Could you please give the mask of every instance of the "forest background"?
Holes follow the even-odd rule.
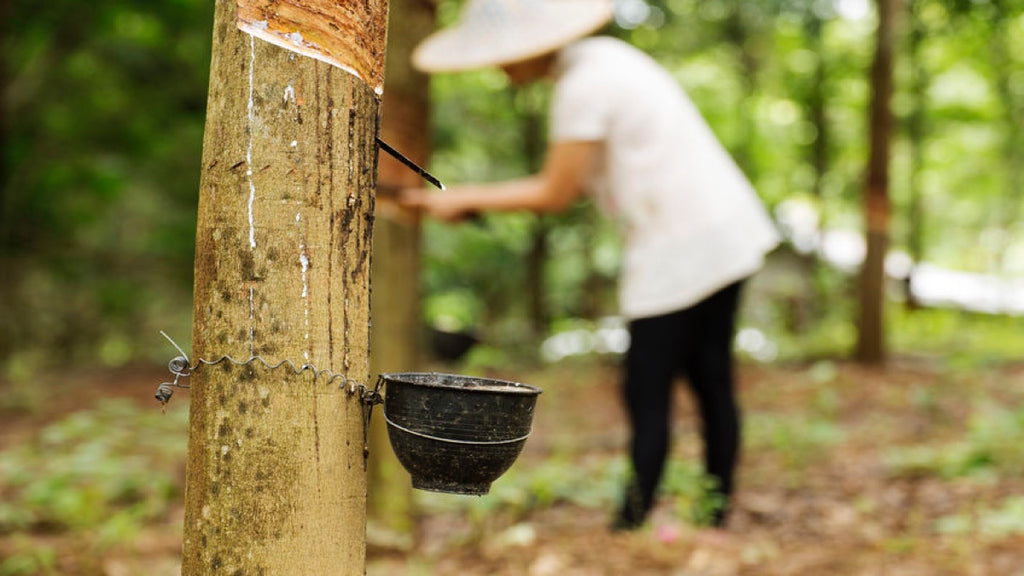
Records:
[[[196,209],[210,54],[212,3],[198,0],[97,0],[93,2],[0,0],[0,265],[1,414],[15,418],[45,414],[53,399],[93,371],[163,364],[172,353],[159,331],[189,342]],[[817,371],[851,355],[857,338],[857,279],[863,252],[863,203],[877,13],[867,0],[619,0],[612,32],[654,55],[677,77],[755,185],[788,240],[747,294],[737,346],[750,365],[813,365]],[[890,355],[968,374],[1015,365],[1024,346],[1021,322],[1024,269],[1024,2],[1017,0],[909,0],[898,3],[891,169],[886,333]],[[561,216],[488,215],[482,225],[424,226],[423,324],[448,330],[472,330],[481,340],[459,367],[467,371],[543,367],[546,361],[622,351],[613,299],[619,249],[611,226],[584,204]],[[535,170],[544,131],[545,88],[515,91],[494,71],[438,77],[432,83],[431,171],[445,181],[492,180]],[[5,503],[0,509],[0,534],[16,533],[34,523],[32,506]],[[438,2],[439,22],[452,22],[460,2]],[[1024,410],[1011,407],[1010,422],[1009,437],[1024,430]],[[76,524],[83,515],[72,501],[68,521],[58,512],[47,522]],[[26,566],[47,564],[29,548],[20,558]],[[32,457],[8,451],[5,462]],[[178,488],[168,479],[167,498]]]
[[[115,366],[141,359],[156,360],[167,353],[159,329],[188,341],[196,205],[210,46],[211,6],[199,1],[136,2],[107,0],[88,4],[4,2],[0,187],[0,254],[7,272],[0,281],[0,353],[8,376],[16,380],[48,365],[93,364]],[[657,57],[678,77],[755,185],[789,239],[792,251],[814,261],[788,286],[771,287],[785,297],[771,299],[751,318],[783,356],[848,352],[855,332],[857,235],[861,234],[875,19],[871,4],[861,0],[731,2],[726,0],[653,2],[622,0],[612,31]],[[1022,311],[1010,283],[1000,296],[997,284],[1024,276],[1024,225],[1020,220],[1024,147],[1024,39],[1020,1],[917,0],[901,5],[892,107],[895,115],[891,168],[890,269],[896,279],[907,277],[913,263],[982,276],[957,286],[982,296],[944,303],[988,311]],[[425,316],[506,335],[529,328],[543,334],[567,321],[615,314],[612,292],[618,251],[611,229],[585,207],[554,220],[542,263],[544,305],[530,309],[530,257],[538,220],[529,214],[493,217],[485,228],[429,226],[425,232]],[[437,77],[433,83],[432,171],[446,181],[491,180],[525,173],[536,164],[536,143],[543,140],[544,89],[515,93],[495,71]],[[441,2],[439,21],[452,21],[458,2]],[[899,346],[907,322],[890,322],[888,329]],[[944,344],[940,326],[931,326],[929,341]],[[507,282],[490,282],[499,268]]]

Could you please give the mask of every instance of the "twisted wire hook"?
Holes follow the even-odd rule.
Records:
[[[339,388],[347,388],[349,395],[359,392],[363,410],[364,438],[363,448],[364,462],[364,470],[369,456],[369,429],[373,406],[385,402],[380,391],[384,383],[383,376],[379,376],[375,387],[371,389],[364,384],[353,380],[342,374],[337,374],[328,369],[320,369],[309,363],[297,365],[289,359],[284,359],[274,364],[256,354],[243,361],[226,354],[214,360],[199,358],[193,363],[181,347],[162,330],[161,333],[180,354],[168,362],[168,369],[174,376],[173,381],[160,384],[155,395],[164,410],[174,393],[174,388],[189,389],[190,385],[179,381],[184,378],[189,378],[193,372],[202,366],[214,366],[226,362],[239,366],[249,366],[258,362],[269,370],[275,370],[283,366],[289,368],[296,376],[311,370],[314,380],[326,375],[328,384],[340,379]]]
[[[298,365],[288,358],[272,363],[258,355],[253,355],[245,360],[240,360],[226,354],[214,359],[199,358],[193,363],[181,347],[162,330],[161,333],[180,354],[168,363],[168,369],[174,376],[173,381],[161,383],[154,397],[165,407],[173,395],[175,388],[189,389],[191,385],[180,382],[184,378],[189,378],[193,372],[202,366],[215,366],[225,362],[239,366],[250,366],[255,363],[259,363],[269,370],[274,370],[286,366],[295,376],[311,370],[314,380],[326,376],[328,385],[337,380],[341,382],[340,387],[346,387],[351,395],[360,391],[362,401],[370,407],[384,402],[379,392],[381,385],[380,380],[375,388],[371,389],[364,384],[348,378],[347,375],[335,373],[328,369],[321,369],[310,363]]]

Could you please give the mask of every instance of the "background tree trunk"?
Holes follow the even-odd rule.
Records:
[[[9,216],[8,183],[9,179],[8,116],[8,89],[9,81],[7,60],[8,56],[6,52],[0,52],[0,266],[8,271],[0,281],[0,314],[10,319],[11,315],[7,309],[8,303],[15,303],[15,290],[20,274],[11,272],[19,269],[15,262],[13,251],[10,245],[11,236],[8,222]],[[12,326],[8,326],[0,330],[0,360],[9,358],[14,347],[17,332],[11,330]],[[8,38],[8,0],[0,0],[0,38]]]
[[[0,54],[0,258],[6,259],[5,250],[7,246],[8,234],[7,222],[8,217],[7,185],[9,177],[8,142],[7,136],[9,128],[8,119],[8,96],[7,92],[9,83],[7,60],[8,56],[5,52]],[[7,38],[8,30],[8,24],[7,17],[9,0],[0,0],[0,38]],[[0,347],[4,343],[0,342]],[[1,357],[6,357],[4,353]]]
[[[183,574],[362,575],[365,570],[365,475],[363,405],[357,384],[368,380],[369,268],[379,102],[372,88],[341,69],[279,48],[237,30],[234,0],[217,1],[197,231],[193,362],[229,355],[244,362],[255,354],[270,363],[288,362],[330,370],[341,379],[283,367],[269,369],[261,363],[202,365],[195,372],[192,385],[183,567]],[[387,10],[382,3],[367,9]]]
[[[865,200],[867,253],[861,271],[859,297],[860,303],[856,357],[862,363],[883,363],[886,355],[884,336],[884,292],[885,280],[884,263],[888,245],[888,224],[890,205],[888,196],[890,144],[892,120],[890,101],[893,90],[893,32],[897,0],[878,0],[878,24],[876,52],[871,74],[871,83],[874,89],[870,118],[870,147],[866,181]]]
[[[830,144],[831,134],[828,116],[828,92],[827,47],[824,41],[824,19],[817,9],[810,8],[804,16],[803,27],[810,50],[815,56],[813,77],[804,96],[804,104],[808,118],[814,128],[816,136],[806,149],[807,159],[813,170],[811,192],[817,205],[819,218],[817,224],[819,233],[823,234],[827,227],[830,215],[825,194],[825,184],[830,165]],[[787,318],[789,330],[796,334],[805,333],[815,319],[820,316],[823,305],[829,298],[829,288],[821,278],[828,271],[821,258],[821,250],[815,250],[806,254],[794,253],[803,275],[810,280],[802,294],[796,294],[789,302]]]
[[[728,17],[724,23],[724,37],[739,50],[738,57],[743,73],[739,79],[742,86],[741,95],[736,112],[741,117],[740,132],[735,144],[730,150],[736,162],[744,172],[750,174],[755,172],[753,149],[757,144],[756,123],[752,120],[751,101],[756,89],[760,63],[751,46],[752,27],[748,23],[744,13],[745,7],[748,3],[741,0],[732,0]]]
[[[814,78],[811,84],[807,104],[809,111],[810,121],[815,128],[816,136],[810,147],[810,159],[814,172],[812,194],[821,204],[824,195],[823,186],[829,167],[829,156],[830,136],[827,112],[827,66],[825,54],[827,49],[823,37],[824,23],[821,16],[812,10],[806,17],[805,28],[812,51],[815,55]]]
[[[1020,67],[1013,62],[1013,13],[1005,0],[992,0],[990,7],[994,14],[993,20],[995,29],[990,39],[991,63],[995,77],[996,91],[1008,129],[1004,131],[1002,147],[1003,164],[1006,168],[1004,200],[994,226],[1003,231],[999,244],[993,249],[996,256],[993,273],[1007,274],[1007,256],[1011,253],[1014,240],[1013,229],[1019,220],[1021,199],[1024,194],[1024,168],[1021,163],[1024,158],[1024,136],[1020,133],[1024,122],[1024,104],[1020,99],[1020,90],[1015,88],[1015,78],[1020,72]]]
[[[539,341],[546,335],[550,318],[550,312],[547,306],[545,268],[549,259],[549,251],[548,240],[552,226],[549,217],[539,213],[534,220],[531,232],[531,243],[526,258],[526,289],[530,327],[533,337]],[[527,109],[522,114],[520,123],[523,141],[523,153],[527,166],[527,173],[534,174],[541,171],[545,144],[542,124],[541,111],[534,99],[528,99]]]
[[[417,213],[402,209],[393,202],[393,195],[399,188],[423,186],[420,176],[387,155],[381,157],[379,171],[380,188],[374,238],[371,350],[371,369],[373,373],[414,371],[422,359],[422,321],[419,284],[420,252],[420,221]],[[434,4],[423,0],[392,0],[382,128],[382,138],[421,166],[425,166],[429,156],[429,80],[411,66],[411,54],[414,47],[434,29]],[[391,451],[383,417],[371,421],[368,500],[369,543],[388,546],[407,546],[412,543],[413,523],[413,497],[409,476]]]
[[[921,10],[922,0],[911,0],[909,4],[910,19],[909,23],[907,55],[910,62],[911,77],[909,94],[911,103],[911,108],[907,122],[907,132],[909,151],[909,169],[907,223],[908,229],[907,242],[908,252],[915,266],[924,260],[924,246],[925,215],[922,180],[922,171],[925,164],[924,159],[926,120],[926,93],[930,79],[921,57],[921,47],[927,33],[925,21],[917,12]],[[913,310],[920,307],[912,288],[912,274],[904,283],[905,300],[907,308]]]

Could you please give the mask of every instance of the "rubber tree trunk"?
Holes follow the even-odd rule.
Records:
[[[890,203],[888,194],[890,145],[892,126],[891,98],[893,90],[893,61],[894,23],[898,0],[878,0],[879,21],[876,40],[877,46],[871,74],[871,82],[874,90],[870,118],[870,154],[866,177],[865,202],[867,253],[861,271],[859,297],[860,303],[856,357],[861,363],[876,364],[884,362],[886,355],[884,332],[884,289],[885,283],[884,262],[888,247]]]
[[[419,176],[393,158],[382,155],[379,168],[380,184],[374,238],[371,350],[371,368],[374,373],[414,371],[421,361],[420,252],[420,221],[417,213],[402,209],[394,201],[394,194],[403,187],[424,186]],[[434,4],[420,0],[391,0],[387,68],[381,130],[383,139],[422,167],[429,159],[429,106],[428,79],[411,66],[411,54],[414,47],[434,29]],[[383,417],[371,421],[368,500],[369,540],[371,545],[402,548],[413,544],[413,497],[409,476],[391,450]]]
[[[189,450],[186,475],[183,575],[362,575],[365,571],[365,501],[364,416],[360,385],[368,382],[369,273],[379,105],[375,90],[342,69],[281,48],[237,30],[235,0],[217,0],[210,88],[204,146],[196,247],[193,363],[200,363],[192,378]],[[242,363],[201,364],[201,360],[215,361],[227,354]],[[312,365],[331,374],[291,369]],[[281,367],[272,370],[252,356]]]

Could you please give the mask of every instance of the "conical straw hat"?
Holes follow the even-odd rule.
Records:
[[[449,72],[473,69],[516,62],[553,51],[597,29],[610,20],[612,13],[611,3],[607,0],[468,0],[456,25],[429,36],[413,51],[412,60],[415,67],[426,72]]]

